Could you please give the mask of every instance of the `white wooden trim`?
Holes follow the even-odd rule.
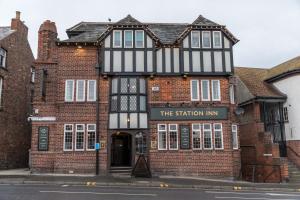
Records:
[[[203,31],[202,33],[202,48],[211,48],[211,32],[209,31]],[[204,44],[204,33],[209,33],[209,39],[210,43],[209,41],[209,47],[205,47],[203,44]]]
[[[167,137],[168,135],[167,139],[168,137],[168,143],[169,145],[168,146],[169,150],[173,151],[174,150],[178,150],[179,143],[178,142],[178,124],[170,124],[168,126],[168,132]],[[171,150],[170,145],[170,133],[171,131],[174,132],[175,132],[174,130],[171,130],[170,130],[170,126],[174,126],[175,125],[176,126],[176,137],[177,139],[176,140],[177,144],[177,148],[172,148]]]
[[[85,92],[86,83],[85,82],[87,81],[83,80],[76,80],[76,101],[79,102],[84,102],[86,98],[85,99],[86,90]],[[79,91],[79,86],[78,88],[79,82],[83,82],[83,99],[79,99],[78,97]]]
[[[85,149],[85,124],[75,124],[75,136],[74,141],[75,147],[75,151],[84,151]],[[77,149],[77,134],[78,132],[83,133],[83,149]],[[79,130],[78,131],[77,126],[83,126],[83,130]]]
[[[211,84],[212,96],[212,101],[221,101],[221,93],[220,86],[221,88],[220,84],[220,80],[211,80]],[[214,98],[214,90],[213,83],[216,82],[218,83],[218,88],[217,88],[219,96],[219,98]]]
[[[168,133],[167,128],[167,124],[157,124],[157,131],[158,129],[157,134],[158,134],[157,137],[158,143],[157,141],[158,150],[167,150]],[[160,132],[164,132],[166,137],[165,146],[165,148],[160,148],[159,141],[160,141],[159,138],[160,140],[159,134]],[[164,125],[165,126],[165,130],[160,130],[159,127],[160,125]]]
[[[113,48],[121,48],[122,46],[122,31],[120,30],[114,30],[113,33]],[[115,33],[118,32],[120,33],[120,46],[116,46],[115,43]]]
[[[94,131],[95,133],[95,141],[94,148],[96,145],[97,136],[96,133],[96,128],[97,130],[96,124],[87,124],[86,127],[86,151],[95,151],[95,148],[92,149],[88,148],[88,134],[89,130],[90,132]],[[88,129],[89,125],[91,125],[95,126],[95,129],[94,130],[90,130]]]
[[[210,81],[208,80],[201,80],[201,100],[204,101],[210,101]],[[203,94],[203,82],[207,82],[208,83],[207,85],[208,89],[207,87],[208,94],[208,98],[206,99],[204,99]]]
[[[65,102],[73,102],[74,100],[74,91],[75,81],[73,80],[67,79],[69,80],[65,80]],[[68,86],[67,82],[72,82],[72,92],[71,90],[72,96],[71,94],[72,98],[71,99],[67,99],[67,93],[68,89],[67,91],[67,84]]]
[[[88,80],[87,83],[87,101],[96,101],[97,89],[97,84],[96,80]],[[94,98],[92,99],[89,98],[90,94],[90,89],[89,91],[90,83],[90,82],[94,82],[95,83],[94,86],[93,90],[94,94]]]
[[[215,150],[224,150],[224,146],[223,135],[223,128],[222,123],[215,123],[213,124],[214,138],[214,144]],[[216,148],[215,143],[215,132],[216,130],[219,131],[221,131],[221,135],[222,147],[220,148]],[[215,125],[220,125],[221,127],[221,129],[216,129],[215,130]]]
[[[63,151],[73,151],[73,150],[74,136],[73,138],[74,134],[74,125],[72,124],[64,124],[64,132],[63,147]],[[68,125],[72,126],[72,142],[71,146],[72,144],[72,148],[70,149],[65,149],[65,140],[66,130],[66,126],[68,126]],[[71,131],[67,131],[67,132],[71,132]]]
[[[45,121],[56,121],[56,117],[28,117],[28,120],[30,120],[34,122]]]
[[[133,48],[133,34],[134,34],[132,30],[124,30],[124,42],[123,40],[124,44],[124,48]],[[131,46],[130,47],[126,47],[126,32],[129,33],[127,32],[131,32]]]
[[[190,89],[191,97],[191,101],[199,101],[200,100],[200,96],[199,92],[200,94],[199,87],[199,80],[192,79],[190,82]],[[193,87],[191,86],[193,86],[192,82],[195,81],[197,82],[197,98],[195,99],[193,99]]]
[[[193,48],[200,48],[201,47],[201,43],[200,40],[201,42],[200,31],[191,31],[191,45],[190,43],[192,49]],[[199,37],[198,41],[199,43],[199,45],[197,46],[193,46],[192,39],[193,39],[193,35],[197,33]]]
[[[135,33],[135,48],[144,48],[145,46],[144,42],[145,36],[144,31],[142,30],[136,30]],[[137,38],[136,40],[137,36],[136,38],[137,32],[142,32],[143,35],[142,40],[143,44],[142,47],[137,47]]]
[[[237,146],[235,147],[232,145],[234,147],[232,148],[236,150],[239,149],[238,133],[238,128],[236,124],[232,124],[231,129],[232,127],[231,133],[235,132],[235,137]],[[233,127],[235,127],[235,131],[233,131]],[[233,138],[233,135],[232,136]]]
[[[222,36],[221,31],[213,31],[213,48],[222,48]],[[215,43],[215,33],[219,33],[220,35],[220,46],[216,46]]]

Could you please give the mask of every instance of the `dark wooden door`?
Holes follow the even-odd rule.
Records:
[[[131,166],[131,135],[127,134],[122,134],[118,135],[114,135],[112,136],[111,157],[111,166]]]

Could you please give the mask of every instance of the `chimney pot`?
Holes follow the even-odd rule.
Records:
[[[20,20],[21,11],[20,13],[20,11],[16,11],[16,19]]]

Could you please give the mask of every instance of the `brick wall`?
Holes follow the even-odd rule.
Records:
[[[28,29],[19,18],[12,19],[11,28],[16,31],[0,41],[0,47],[1,47],[7,50],[7,61],[5,69],[0,67],[0,75],[3,79],[2,106],[0,109],[0,169],[24,167],[28,167],[28,151],[30,147],[30,125],[27,119],[31,112],[31,90],[33,86],[30,82],[31,73],[30,70],[33,65],[34,58],[27,39],[27,35]]]

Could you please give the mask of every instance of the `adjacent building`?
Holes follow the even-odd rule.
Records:
[[[299,121],[297,113],[299,109],[299,93],[297,88],[299,81],[300,57],[297,57],[270,69],[262,68],[245,68],[239,67],[235,69],[238,78],[237,91],[237,97],[239,106],[244,109],[244,114],[239,117],[240,125],[240,140],[242,151],[242,166],[244,174],[253,175],[252,171],[255,166],[256,169],[255,179],[260,181],[292,179],[296,172],[292,172],[294,168],[290,162],[290,169],[291,173],[287,173],[288,160],[300,168],[299,130]]]
[[[234,97],[235,85],[233,62],[233,45],[238,41],[225,27],[200,16],[192,23],[142,23],[129,15],[117,22],[82,22],[67,30],[68,39],[62,41],[57,38],[57,30],[54,22],[46,21],[40,26],[39,35],[38,56],[35,62],[36,78],[34,101],[34,115],[31,119],[32,123],[31,170],[35,172],[76,173],[110,173],[118,169],[133,169],[140,154],[144,155],[152,174],[157,175],[162,174],[231,177],[238,177],[240,170],[239,130],[235,113],[236,106]]]
[[[27,119],[31,112],[31,95],[33,91],[34,73],[34,69],[33,65],[34,59],[27,37],[28,33],[28,29],[24,23],[20,20],[20,12],[16,12],[16,17],[12,19],[10,26],[0,26],[0,169],[24,167],[28,166],[28,151],[30,148],[31,127]]]

